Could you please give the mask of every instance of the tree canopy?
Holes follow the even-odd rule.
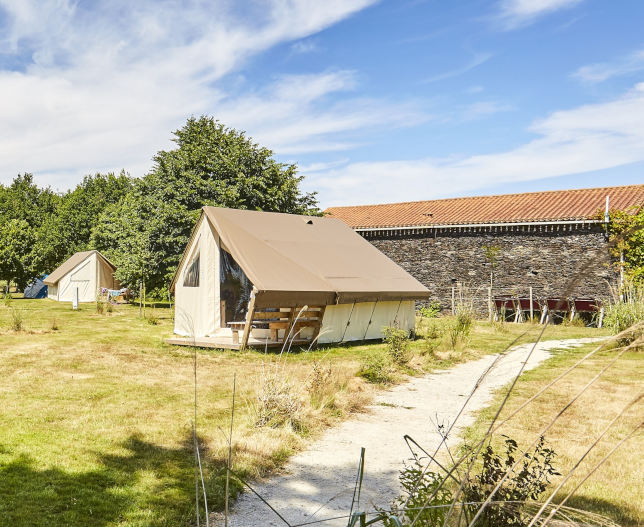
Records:
[[[132,178],[124,172],[88,175],[74,189],[61,193],[36,185],[31,174],[18,175],[9,186],[0,185],[0,232],[3,242],[0,258],[0,278],[23,286],[34,277],[50,272],[77,251],[99,249],[117,266],[117,278],[126,286],[137,287],[142,283],[161,294],[167,289],[202,207],[208,205],[257,210],[305,214],[319,214],[315,193],[303,193],[300,189],[302,177],[297,175],[295,165],[276,162],[270,150],[255,143],[242,132],[227,127],[210,117],[189,118],[185,125],[174,133],[175,148],[160,151],[154,156],[152,170],[142,178]]]
[[[189,118],[187,123],[174,133],[175,149],[158,151],[151,171],[140,180],[136,180],[128,196],[106,208],[93,230],[92,241],[94,247],[104,252],[118,268],[117,278],[132,287],[144,280],[147,287],[161,291],[168,287],[202,207],[208,205],[245,209],[304,214],[319,214],[315,195],[301,192],[299,186],[303,178],[296,175],[296,165],[278,163],[269,149],[259,146],[241,132],[227,127],[210,117]]]

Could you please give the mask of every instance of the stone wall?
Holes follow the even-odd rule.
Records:
[[[536,299],[555,296],[597,298],[606,301],[610,296],[609,284],[616,285],[617,274],[611,269],[607,243],[601,227],[586,226],[570,227],[566,230],[527,231],[503,229],[491,233],[489,229],[469,230],[461,229],[428,230],[420,234],[406,234],[400,230],[397,234],[369,234],[365,236],[370,242],[429,288],[433,299],[439,302],[443,311],[451,310],[452,287],[455,287],[457,298],[461,289],[466,299],[473,298],[477,312],[487,314],[488,290],[493,267],[486,255],[485,246],[498,248],[494,277],[493,295],[509,294],[527,296],[530,286]]]

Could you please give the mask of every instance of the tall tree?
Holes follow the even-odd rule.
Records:
[[[36,266],[44,272],[50,272],[54,268],[76,252],[92,248],[90,242],[92,228],[96,225],[103,210],[111,204],[117,203],[132,190],[132,180],[125,172],[121,172],[118,176],[113,173],[89,175],[84,177],[82,182],[62,196],[54,214],[47,217],[39,226],[35,250]]]
[[[301,193],[300,184],[303,178],[297,175],[295,165],[278,163],[269,149],[259,146],[241,132],[227,127],[212,118],[211,117],[190,118],[182,128],[174,132],[176,148],[159,152],[154,158],[153,168],[142,180],[137,181],[129,197],[110,207],[102,214],[99,222],[93,230],[92,241],[96,248],[105,252],[118,267],[117,277],[127,284],[132,286],[139,278],[129,262],[133,259],[148,262],[146,279],[150,288],[161,289],[168,286],[202,206],[211,205],[245,209],[306,214],[319,214],[315,193]],[[133,247],[130,237],[133,224],[137,225],[139,256],[132,255]]]
[[[5,280],[9,286],[13,281],[20,289],[25,287],[34,275],[33,260],[33,245],[34,237],[33,230],[25,219],[11,219],[8,221],[0,223],[0,279]]]

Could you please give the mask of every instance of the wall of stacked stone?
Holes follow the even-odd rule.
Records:
[[[500,229],[496,232],[468,232],[455,229],[419,234],[409,234],[366,236],[370,242],[429,288],[433,301],[438,301],[443,311],[451,310],[452,287],[456,287],[457,298],[461,288],[465,299],[473,299],[477,314],[487,313],[490,276],[494,266],[486,256],[485,247],[498,247],[497,262],[494,270],[493,295],[508,294],[526,296],[532,286],[534,298],[557,297],[597,298],[605,302],[610,298],[610,287],[617,284],[618,276],[611,262],[606,238],[601,227],[580,226],[564,231],[545,232],[505,231]]]

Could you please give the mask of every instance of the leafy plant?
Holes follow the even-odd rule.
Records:
[[[440,313],[440,303],[436,301],[433,301],[428,304],[423,305],[418,308],[418,313],[421,318],[427,318],[429,319],[438,317]]]
[[[377,384],[387,384],[393,382],[395,369],[393,366],[390,356],[385,352],[379,350],[371,352],[363,361],[358,374],[369,382]]]
[[[554,468],[553,461],[556,455],[553,449],[547,447],[543,435],[531,452],[521,452],[515,440],[505,436],[505,451],[498,454],[490,444],[481,453],[482,465],[480,471],[469,480],[465,487],[465,497],[467,502],[478,503],[470,509],[473,516],[478,509],[478,504],[491,497],[495,502],[501,502],[485,508],[478,525],[489,526],[524,526],[529,518],[520,503],[530,500],[537,500],[546,489],[552,476],[562,475]],[[500,483],[499,490],[493,494],[494,490]],[[509,476],[501,483],[507,472]],[[518,469],[511,469],[516,464]],[[521,463],[516,463],[520,458]]]
[[[23,311],[16,308],[10,308],[10,329],[17,332],[24,330],[24,315]]]
[[[395,365],[404,365],[408,363],[410,358],[409,345],[409,337],[407,331],[396,326],[383,327],[383,340],[387,346],[387,353]]]
[[[469,305],[463,304],[459,304],[456,308],[456,312],[454,321],[449,330],[449,336],[452,349],[456,349],[459,343],[465,340],[469,336],[474,320],[474,314],[472,309]]]

